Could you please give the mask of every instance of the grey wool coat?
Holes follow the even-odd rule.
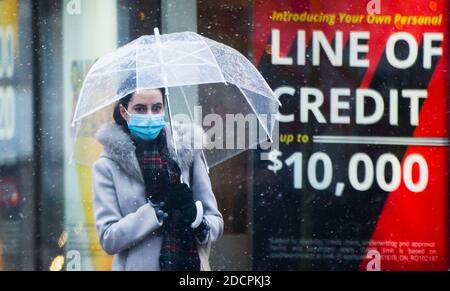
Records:
[[[155,210],[146,200],[144,181],[135,153],[135,147],[128,134],[123,131],[121,127],[113,123],[103,124],[95,136],[104,147],[102,155],[93,165],[93,173],[94,213],[96,226],[102,248],[110,255],[114,255],[112,270],[159,270],[159,258],[162,242],[162,235],[160,229],[162,225],[157,218]],[[201,142],[204,133],[199,126],[191,124],[174,124],[174,132],[177,138],[177,148],[183,180],[187,183],[192,182],[191,188],[194,195],[194,200],[203,202],[204,216],[211,228],[207,238],[202,242],[197,242],[202,271],[210,269],[208,261],[210,245],[221,237],[223,230],[223,218],[217,207],[217,203],[211,187],[210,180],[199,150],[194,149],[193,142]],[[172,144],[170,127],[166,125],[165,130],[170,155],[176,160]],[[190,134],[192,128],[196,129],[192,139]],[[192,167],[193,178],[190,180],[190,167]]]

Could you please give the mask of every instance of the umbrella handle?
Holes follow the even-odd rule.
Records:
[[[158,43],[160,42],[160,34],[159,29],[158,27],[154,27],[154,34],[155,38]]]

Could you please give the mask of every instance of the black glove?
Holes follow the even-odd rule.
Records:
[[[194,230],[194,234],[198,239],[201,242],[203,242],[206,238],[210,230],[210,227],[208,223],[204,217],[202,220],[202,221],[199,226],[195,229]]]
[[[181,227],[187,230],[191,229],[191,225],[194,221],[196,219],[197,213],[197,209],[194,202],[184,205],[180,210],[180,219],[178,223],[179,223]]]
[[[167,208],[170,209],[177,210],[181,213],[179,215],[179,219],[177,222],[177,226],[186,231],[192,230],[191,225],[194,221],[197,215],[197,209],[193,197],[193,193],[187,184],[181,183],[176,185],[169,188],[168,198],[167,203],[168,204]]]
[[[162,223],[168,218],[168,215],[165,202],[153,203],[149,198],[148,201],[150,204],[155,210],[156,215],[159,222]]]
[[[190,204],[194,203],[193,197],[193,193],[192,191],[187,184],[183,183],[179,183],[174,186],[169,187],[166,201],[167,203],[167,209],[181,210],[183,208]]]

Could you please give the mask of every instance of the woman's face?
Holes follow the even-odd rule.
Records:
[[[150,90],[140,90],[139,92],[135,92],[132,97],[128,105],[127,110],[130,114],[159,114],[164,113],[163,97],[161,91],[156,89],[152,89]],[[129,121],[129,116],[126,112],[123,106],[120,107],[120,112],[123,118],[127,121]]]

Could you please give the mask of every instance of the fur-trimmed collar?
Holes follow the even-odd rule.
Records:
[[[143,182],[142,174],[135,152],[136,147],[128,134],[118,125],[114,123],[108,123],[101,126],[96,135],[97,140],[104,146],[104,150],[102,156],[109,158],[115,161],[131,176]],[[167,144],[169,149],[169,153],[172,159],[176,161],[182,170],[189,168],[193,161],[196,152],[202,148],[204,137],[204,132],[201,127],[192,123],[187,124],[175,123],[173,125],[177,146],[178,160],[173,146],[170,125],[166,124],[165,128]]]

